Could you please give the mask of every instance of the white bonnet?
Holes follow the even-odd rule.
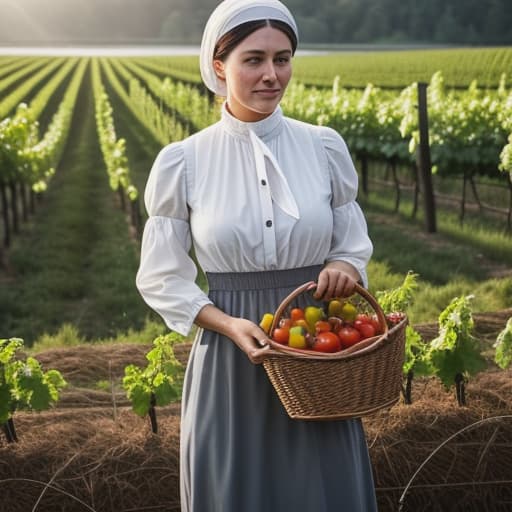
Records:
[[[216,44],[222,36],[238,25],[251,21],[270,19],[282,21],[291,26],[298,40],[298,31],[296,23],[288,8],[278,0],[223,0],[215,9],[210,16],[205,27],[202,39],[200,53],[200,70],[203,81],[208,88],[219,96],[226,96],[225,83],[217,78],[213,65],[213,55]]]

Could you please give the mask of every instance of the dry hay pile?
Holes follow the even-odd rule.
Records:
[[[120,379],[127,363],[145,364],[144,355],[151,346],[137,345],[112,345],[56,349],[37,356],[46,366],[59,369],[71,384],[54,410],[38,414],[20,413],[14,416],[20,442],[8,446],[0,436],[0,512],[26,512],[34,509],[39,512],[86,512],[179,511],[179,404],[157,409],[159,433],[153,436],[147,419],[138,418],[123,401],[121,392],[113,393],[82,387],[101,379]],[[433,379],[414,380],[412,405],[399,405],[364,419],[373,466],[380,512],[397,512],[400,497],[405,493],[402,512],[491,512],[512,511],[512,373],[508,371],[488,371],[473,378],[467,385],[467,407],[458,407],[453,391],[447,392]],[[190,345],[176,346],[177,357],[185,363]]]
[[[487,372],[475,377],[467,386],[467,407],[458,406],[454,391],[448,392],[435,380],[427,379],[416,381],[413,385],[413,405],[401,404],[364,420],[373,465],[380,511],[397,511],[399,501],[403,494],[403,511],[426,512],[512,512],[512,371],[502,372]]]
[[[179,407],[175,405],[158,411],[159,435],[152,435],[147,421],[137,417],[127,407],[120,410],[115,422],[110,409],[102,408],[77,410],[73,409],[36,414],[20,414],[15,418],[20,443],[7,447],[0,443],[0,511],[5,512],[29,512],[40,499],[36,510],[40,512],[108,512],[124,512],[144,510],[179,511],[178,447],[179,443]]]

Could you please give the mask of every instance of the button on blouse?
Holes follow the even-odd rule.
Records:
[[[137,286],[145,301],[162,316],[169,328],[184,335],[188,333],[199,310],[211,300],[195,283],[198,271],[190,254],[193,245],[196,260],[205,272],[240,272],[284,269],[321,264],[341,259],[352,264],[366,283],[366,266],[372,252],[372,245],[367,233],[366,221],[356,200],[358,179],[351,157],[341,136],[331,128],[314,126],[285,117],[279,106],[269,118],[253,123],[245,123],[231,116],[224,105],[220,121],[182,141],[173,143],[162,149],[152,167],[145,190],[145,203],[149,216],[143,234],[140,265],[137,275]]]

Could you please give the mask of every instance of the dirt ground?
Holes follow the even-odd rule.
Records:
[[[70,384],[55,409],[41,413],[17,413],[14,420],[20,442],[9,445],[0,437],[0,512],[86,512],[179,511],[179,402],[157,410],[159,431],[157,435],[152,434],[148,420],[137,417],[131,410],[118,383],[128,363],[143,365],[148,345],[127,345],[83,346],[66,349],[56,349],[36,355],[45,367],[59,369]],[[413,382],[413,403],[407,406],[401,402],[389,409],[365,418],[364,422],[373,467],[380,512],[413,511],[438,512],[491,512],[512,511],[512,372],[490,368],[467,382],[467,404],[464,408],[457,405],[453,390],[445,391],[435,379],[418,379]],[[476,315],[479,337],[490,339],[501,329],[512,310],[498,314]],[[190,345],[176,347],[177,357],[185,363]],[[434,334],[434,325],[415,326],[428,338]],[[94,388],[97,381],[114,382],[114,389]]]

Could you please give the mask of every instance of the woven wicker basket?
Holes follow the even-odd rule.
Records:
[[[356,293],[366,301],[377,315],[383,334],[363,340],[349,348],[335,353],[323,353],[306,350],[295,349],[270,340],[270,355],[262,362],[269,378],[289,416],[294,419],[315,420],[326,420],[345,419],[364,416],[394,404],[399,400],[402,382],[402,369],[405,352],[405,330],[407,318],[392,328],[388,328],[384,313],[375,298],[364,288],[356,285]],[[284,299],[275,313],[270,332],[278,325],[283,313],[300,294],[310,291],[316,287],[316,283],[308,282],[299,287]]]

